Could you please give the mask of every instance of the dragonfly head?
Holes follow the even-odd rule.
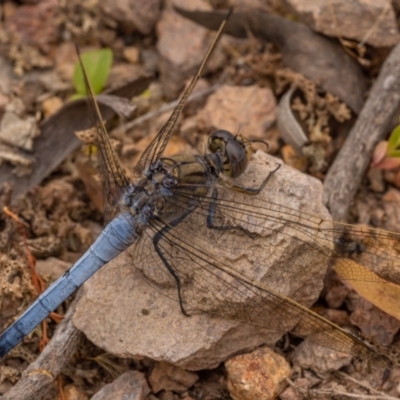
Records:
[[[224,130],[217,130],[210,135],[208,141],[208,148],[211,153],[220,153],[223,158],[222,170],[225,175],[232,178],[235,178],[241,175],[246,169],[251,153],[251,148],[241,135],[234,135],[228,131]]]

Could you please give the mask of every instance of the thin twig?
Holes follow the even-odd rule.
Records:
[[[72,325],[72,316],[75,310],[76,303],[79,296],[78,295],[71,305],[64,319],[58,326],[51,340],[37,359],[24,372],[18,383],[11,389],[3,395],[2,400],[32,400],[41,398],[68,362],[75,352],[83,339],[83,334]]]
[[[293,381],[289,378],[285,378],[285,380],[296,392],[306,396],[308,395],[310,391],[309,389],[305,389],[296,385],[294,381]]]
[[[293,381],[288,378],[285,379],[288,384],[297,392],[303,395],[314,395],[318,396],[327,395],[338,395],[345,396],[349,398],[363,399],[368,400],[396,400],[397,398],[393,397],[375,389],[364,383],[360,382],[354,378],[346,374],[339,371],[335,371],[339,376],[352,382],[369,391],[375,394],[369,395],[357,394],[341,391],[333,388],[331,389],[305,389],[297,386]]]
[[[386,400],[390,399],[394,400],[398,400],[398,398],[390,397],[392,396],[380,395],[372,395],[354,394],[342,391],[335,389],[323,389],[319,390],[313,390],[312,393],[315,393],[319,395],[319,396],[324,395],[338,395],[345,396],[345,397],[358,399],[365,400]]]
[[[365,66],[369,66],[370,62],[364,57],[365,53],[365,46],[361,45],[361,43],[355,43],[346,39],[344,39],[340,31],[338,22],[336,16],[335,10],[331,0],[329,0],[328,4],[330,13],[332,18],[335,31],[335,34],[346,53],[357,60],[359,64]]]
[[[380,14],[374,23],[364,36],[362,40],[357,44],[357,47],[361,47],[365,45],[368,39],[369,39],[373,32],[378,27],[387,11],[388,11],[390,6],[391,6],[391,2],[387,2],[384,7]]]
[[[368,385],[368,384],[361,382],[354,378],[342,372],[338,371],[334,372],[344,378],[354,383],[355,383],[361,387],[370,391],[370,392],[380,396],[384,396],[382,397],[389,400],[395,399],[395,398],[389,395],[388,395],[381,391],[375,389]]]
[[[328,207],[334,219],[338,221],[345,221],[352,201],[358,189],[365,172],[370,164],[371,155],[376,144],[387,135],[398,112],[400,105],[400,44],[397,44],[386,59],[372,88],[365,104],[340,151],[325,178],[324,185],[324,202]]]

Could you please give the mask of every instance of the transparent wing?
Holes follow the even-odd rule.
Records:
[[[105,223],[111,221],[116,215],[118,210],[117,207],[118,200],[125,189],[130,183],[123,170],[115,154],[110,142],[109,137],[102,118],[98,104],[95,98],[83,64],[80,55],[79,49],[76,45],[76,49],[79,59],[80,65],[82,69],[84,78],[85,86],[88,98],[88,102],[91,116],[94,120],[94,124],[97,131],[96,143],[99,150],[99,161],[103,183],[104,213]]]
[[[274,264],[273,269],[289,274],[313,276],[315,272],[311,265],[316,261],[319,266],[322,261],[330,264],[338,262],[348,270],[347,279],[358,281],[370,281],[375,278],[370,275],[363,275],[360,269],[353,271],[352,267],[355,262],[395,282],[400,282],[400,234],[367,227],[341,223],[322,219],[317,216],[299,211],[268,201],[257,196],[247,196],[222,187],[218,187],[218,199],[214,200],[210,194],[197,199],[198,206],[193,214],[201,215],[198,222],[203,219],[202,226],[205,226],[211,203],[216,208],[216,226],[242,227],[254,237],[252,239],[238,230],[237,235],[229,231],[215,231],[211,241],[220,247],[229,247],[233,249],[241,249],[244,253],[249,247],[262,249],[259,256],[269,260]],[[173,200],[175,207],[185,208],[185,199],[193,198],[193,194],[186,191],[184,187],[176,188],[176,196]],[[283,257],[277,258],[277,253],[281,251],[286,242],[290,243]],[[262,237],[266,231],[270,238],[266,245]],[[257,242],[261,236],[261,243]],[[276,246],[270,244],[272,240]]]
[[[181,300],[184,311],[189,314],[201,312],[236,320],[282,333],[291,329],[296,325],[295,333],[317,344],[385,365],[386,361],[358,339],[296,302],[303,301],[307,288],[322,282],[329,263],[338,259],[351,270],[352,264],[348,257],[367,267],[373,267],[376,263],[389,268],[399,268],[400,235],[384,232],[377,230],[335,223],[279,205],[257,197],[244,195],[219,187],[217,200],[213,199],[211,187],[208,195],[196,198],[196,207],[187,218],[174,227],[169,223],[173,218],[166,216],[164,221],[153,220],[137,249],[134,263],[150,283],[169,297],[178,300],[177,282],[161,258],[168,263],[178,277],[181,285]],[[190,198],[193,205],[193,193],[182,185],[176,189],[167,206],[171,214],[181,215]],[[214,211],[213,225],[228,228],[224,230],[208,229],[207,218],[210,214],[210,206]],[[365,279],[358,272],[352,276],[356,281]],[[158,253],[155,249],[154,242],[158,239]],[[293,275],[302,278],[292,280]],[[284,284],[290,281],[290,288]]]
[[[216,35],[195,75],[183,94],[177,106],[165,124],[160,131],[145,150],[135,167],[134,172],[136,176],[140,176],[143,171],[152,163],[158,159],[164,151],[177,120],[179,117],[187,101],[203,71],[204,67],[213,51],[222,33],[231,12],[229,12],[222,23]]]

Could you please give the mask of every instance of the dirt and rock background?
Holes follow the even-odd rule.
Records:
[[[75,43],[84,51],[107,47],[113,50],[113,64],[104,92],[130,100],[111,103],[98,99],[115,149],[129,177],[142,152],[171,114],[176,100],[196,70],[215,32],[223,11],[233,7],[232,21],[210,60],[172,136],[165,154],[204,152],[208,135],[215,129],[225,129],[268,142],[268,153],[282,159],[287,165],[322,182],[326,204],[336,219],[400,232],[400,171],[396,165],[383,166],[377,143],[386,139],[399,120],[400,100],[396,92],[400,74],[395,65],[398,57],[400,1],[334,0],[323,2],[300,0],[164,0],[2,0],[0,6],[0,331],[10,325],[46,286],[66,271],[87,249],[103,228],[103,193],[97,167],[96,148],[90,143],[82,143],[75,134],[92,126],[86,101],[69,102],[74,92],[72,77],[77,58]],[[300,346],[297,338],[287,333],[273,348],[263,346],[262,334],[250,327],[236,329],[227,321],[223,327],[200,320],[185,328],[180,320],[172,328],[198,339],[196,330],[209,329],[190,350],[197,363],[187,359],[178,366],[148,354],[136,359],[104,350],[100,335],[90,342],[75,326],[72,319],[78,298],[86,295],[80,291],[34,331],[0,363],[0,394],[6,399],[117,399],[128,398],[152,400],[270,399],[341,398],[390,399],[399,397],[400,370],[394,367],[388,380],[381,385],[381,374],[344,354],[309,345]],[[374,342],[378,346],[396,346],[400,322],[376,308],[330,274],[314,309],[333,322]],[[117,323],[111,317],[95,318],[103,306],[91,312],[78,311],[76,326],[92,325],[86,336],[95,336],[97,324],[105,319],[110,326],[122,325],[124,318]],[[322,186],[312,179],[309,195],[322,204]],[[60,322],[65,333],[49,344],[49,355],[42,351]],[[347,154],[340,156],[348,137],[357,137]],[[218,333],[218,346],[204,339]],[[120,291],[116,277],[109,290]],[[150,327],[144,336],[154,345]],[[287,183],[300,184],[302,174]],[[258,143],[252,147],[265,151],[265,145]],[[121,318],[130,310],[125,308],[118,314]],[[42,364],[34,364],[43,356]]]

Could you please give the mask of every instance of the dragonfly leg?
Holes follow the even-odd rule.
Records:
[[[240,225],[219,225],[221,226],[214,225],[214,218],[216,207],[216,202],[218,194],[218,190],[214,188],[209,208],[209,212],[207,218],[207,226],[209,229],[222,230],[226,230],[239,229],[248,236],[253,239],[253,235],[246,229]],[[266,185],[269,180],[275,172],[282,166],[278,163],[276,168],[270,172],[258,188],[248,188],[229,184],[225,181],[220,181],[220,184],[232,190],[249,195],[256,195],[261,192]]]
[[[281,164],[277,164],[277,167],[273,170],[269,172],[267,176],[258,188],[248,188],[236,185],[232,185],[225,181],[220,180],[219,183],[224,186],[230,189],[244,194],[251,195],[256,195],[260,193],[264,188],[269,180],[273,175],[281,166]]]
[[[174,227],[184,220],[186,217],[192,213],[192,210],[189,210],[171,222],[167,225],[166,225],[155,234],[153,238],[153,244],[158,255],[168,270],[175,280],[176,282],[178,293],[178,297],[181,311],[185,316],[190,317],[190,315],[186,312],[184,308],[183,303],[181,292],[181,281],[179,275],[175,271],[164,255],[161,248],[160,249],[159,243],[163,236],[167,233]]]
[[[212,195],[207,218],[207,226],[209,229],[220,230],[231,230],[238,229],[240,230],[252,239],[253,239],[253,235],[246,229],[240,225],[219,225],[219,226],[214,224],[214,219],[216,208],[216,201],[218,197],[218,190],[214,188]]]

